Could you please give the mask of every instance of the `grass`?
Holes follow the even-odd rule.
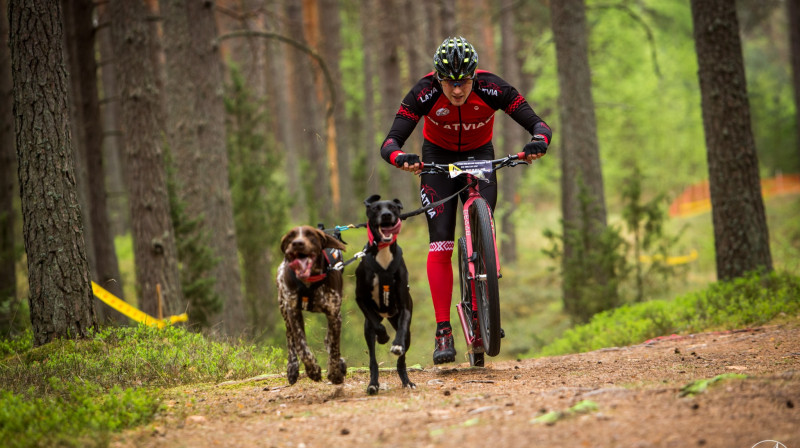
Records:
[[[109,328],[98,331],[86,340],[60,340],[35,348],[31,347],[31,335],[0,343],[0,438],[6,446],[17,447],[40,446],[106,446],[110,433],[149,422],[161,407],[162,388],[186,384],[207,383],[241,379],[282,370],[285,360],[281,350],[267,347],[258,347],[241,341],[217,342],[176,327],[162,329],[141,326],[125,328]]]
[[[718,329],[732,329],[764,324],[781,315],[794,316],[800,314],[800,278],[787,273],[775,273],[760,275],[754,274],[731,281],[714,283],[705,290],[685,295],[672,300],[655,300],[634,305],[628,305],[595,315],[589,323],[569,329],[559,338],[531,355],[544,356],[583,352],[606,347],[630,345],[640,343],[648,339],[673,333],[687,333]]]

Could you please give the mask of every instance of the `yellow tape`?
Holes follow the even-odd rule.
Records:
[[[673,265],[686,264],[697,259],[699,255],[698,254],[697,250],[693,249],[689,255],[669,257],[666,258],[666,265]],[[651,256],[643,255],[639,258],[642,263],[649,263],[655,260],[663,260],[664,257],[660,255]]]
[[[124,315],[138,322],[151,326],[156,326],[163,329],[167,322],[172,323],[187,321],[189,316],[186,313],[170,316],[166,319],[161,320],[153,317],[139,310],[118,298],[94,282],[91,282],[94,295],[99,299]]]

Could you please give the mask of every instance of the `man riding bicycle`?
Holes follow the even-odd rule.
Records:
[[[524,146],[525,159],[529,162],[544,156],[552,137],[551,129],[536,113],[517,90],[495,74],[482,70],[477,70],[478,56],[473,46],[462,37],[452,37],[444,40],[433,56],[434,70],[419,80],[402,101],[391,128],[381,147],[381,156],[388,162],[401,169],[419,174],[421,170],[421,158],[416,154],[403,152],[402,147],[415,128],[420,119],[424,117],[422,155],[426,162],[447,164],[466,160],[471,157],[477,160],[494,160],[494,149],[491,141],[495,110],[502,110],[533,136],[532,141]],[[427,272],[437,325],[433,358],[434,364],[453,362],[456,354],[450,321],[450,309],[453,286],[453,273],[451,259],[454,247],[455,229],[458,205],[456,201],[449,201],[426,213],[430,242],[427,263]],[[420,194],[423,206],[454,194],[461,189],[466,181],[461,178],[449,179],[444,176],[424,174],[421,178]],[[497,198],[496,174],[492,174],[489,185],[479,191],[494,210]],[[466,194],[462,193],[462,203]]]

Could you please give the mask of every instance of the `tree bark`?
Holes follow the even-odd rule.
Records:
[[[339,63],[342,53],[341,25],[339,0],[320,0],[319,5],[320,15],[325,19],[320,21],[321,36],[319,50],[333,79],[335,90],[335,102],[333,106],[333,117],[329,117],[328,148],[328,157],[336,157],[336,176],[331,176],[331,189],[338,188],[339,202],[333,216],[340,217],[343,210],[351,210],[362,202],[354,199],[353,182],[351,171],[351,149],[355,143],[345,131],[347,126],[344,104],[345,100],[343,82]],[[334,178],[339,185],[333,185]],[[328,95],[328,101],[332,100]],[[331,123],[333,134],[331,134]]]
[[[718,280],[724,280],[742,276],[747,272],[759,269],[772,271],[772,263],[767,226],[760,184],[759,167],[751,125],[750,111],[735,0],[692,0],[691,4],[701,97],[703,120],[706,140]]]
[[[162,136],[165,130],[157,54],[159,47],[155,30],[148,18],[150,11],[143,1],[114,1],[109,6],[110,10],[112,37],[116,64],[115,69],[121,105],[121,116],[127,180],[136,268],[137,288],[141,310],[156,317],[161,309],[163,315],[182,313],[185,308],[179,277],[174,231],[170,217],[170,209],[162,147]],[[159,296],[164,299],[159,307]]]
[[[591,88],[591,79],[588,59],[587,26],[584,0],[563,0],[550,3],[553,34],[556,49],[558,78],[560,93],[559,101],[561,130],[559,134],[562,175],[562,197],[563,231],[565,236],[585,226],[587,234],[599,235],[606,227],[606,212],[593,98]],[[575,304],[579,298],[579,287],[566,280],[563,287],[565,304]],[[570,239],[565,238],[563,252],[564,269],[568,270],[576,254],[576,249]],[[602,285],[606,284],[607,280],[602,272],[588,273],[570,273],[565,277],[580,278],[592,278]],[[589,198],[589,208],[580,206],[582,190]],[[586,251],[596,251],[597,247],[584,247]]]
[[[80,139],[73,139],[77,159],[82,159],[86,172],[85,181],[87,204],[84,210],[89,219],[84,219],[89,230],[85,232],[87,250],[93,277],[97,283],[119,298],[123,298],[123,286],[108,217],[102,146],[103,133],[97,88],[98,82],[95,55],[95,30],[93,24],[93,2],[89,0],[61,0],[64,7],[65,25],[68,29],[69,65],[72,73],[71,80],[75,108],[73,129],[77,128]],[[128,320],[121,314],[102,302],[97,302],[98,319],[122,324]]]
[[[75,338],[88,336],[89,329],[96,325],[89,269],[84,246],[80,208],[78,202],[69,122],[67,73],[64,69],[62,15],[60,4],[47,1],[13,1],[9,2],[9,14],[16,136],[25,246],[28,259],[30,294],[30,312],[35,345],[40,345],[62,337]]]
[[[369,17],[374,17],[376,7],[375,0],[360,0],[360,19],[364,30],[363,43],[363,56],[364,92],[363,119],[364,145],[366,153],[366,194],[363,199],[369,195],[378,193],[380,185],[380,164],[384,162],[380,157],[380,145],[376,140],[376,129],[375,82],[376,38],[375,27],[365,26]]]
[[[800,0],[786,0],[789,29],[791,59],[794,93],[795,114],[796,126],[796,148],[798,158],[800,158]]]
[[[98,51],[100,57],[101,85],[100,104],[103,128],[103,149],[104,175],[107,194],[107,207],[111,229],[111,234],[115,236],[129,233],[131,229],[127,191],[125,180],[124,153],[122,155],[120,105],[117,89],[114,57],[111,39],[110,21],[107,4],[97,4],[99,24],[97,32],[97,38],[99,42]]]
[[[13,94],[12,89],[11,64],[11,58],[9,46],[9,33],[6,0],[0,0],[0,309],[8,309],[2,305],[16,302],[15,238],[14,234],[15,226],[15,213],[14,209],[16,153],[14,138]],[[12,317],[10,310],[8,316],[0,311],[0,329],[9,327]]]
[[[228,335],[236,335],[242,332],[246,324],[229,177],[225,129],[225,113],[222,95],[223,85],[221,61],[214,40],[217,34],[212,2],[170,0],[161,2],[166,59],[166,77],[168,137],[176,165],[179,197],[185,202],[188,219],[201,219],[203,224],[197,231],[207,232],[211,248],[218,261],[210,274],[215,278],[215,291],[223,300],[223,327]]]
[[[376,64],[379,83],[378,87],[381,91],[381,105],[379,109],[380,128],[387,132],[399,108],[401,100],[410,87],[402,88],[400,76],[401,70],[397,37],[402,34],[397,18],[398,10],[398,0],[386,0],[378,2],[377,20],[381,25],[378,32],[379,49]],[[392,167],[386,166],[390,171],[389,191],[383,192],[379,191],[373,192],[391,195],[387,197],[400,199],[406,205],[419,203],[417,190],[418,186],[418,179]],[[410,152],[414,151],[413,139],[408,139],[413,141],[403,151]]]
[[[516,230],[514,212],[518,206],[520,201],[517,190],[520,178],[524,171],[519,169],[502,170],[500,186],[504,204],[499,215],[502,232],[501,245],[501,254],[506,262],[514,263],[518,260]],[[513,7],[514,0],[503,0],[500,6],[501,54],[501,62],[502,76],[513,85],[517,86],[523,96],[526,89],[517,83],[522,82],[522,75],[516,54],[517,44],[514,28],[515,22]],[[499,154],[511,154],[519,152],[522,144],[527,142],[530,138],[527,132],[508,120],[504,120],[501,129],[503,138]]]

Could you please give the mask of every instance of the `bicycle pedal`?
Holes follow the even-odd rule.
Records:
[[[500,335],[501,339],[504,338],[505,338],[505,333],[504,329],[501,328],[500,331]]]

